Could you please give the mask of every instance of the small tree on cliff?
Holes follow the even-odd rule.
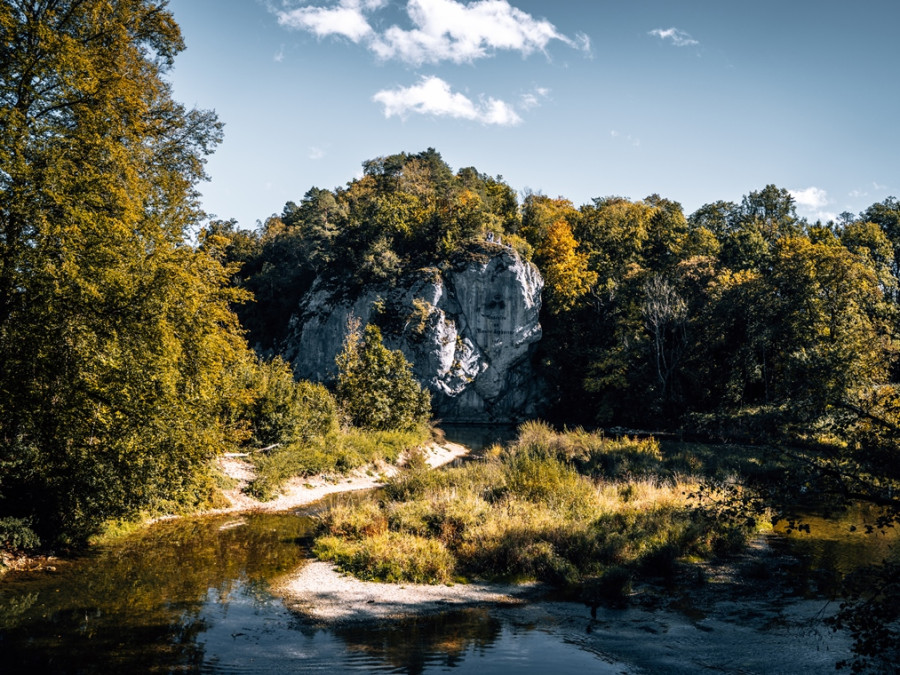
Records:
[[[410,364],[399,350],[389,350],[383,345],[381,331],[375,325],[367,325],[361,334],[359,327],[359,321],[351,319],[343,350],[336,359],[339,371],[337,390],[337,399],[344,412],[355,426],[372,430],[411,429],[426,421],[430,414],[430,393],[422,388],[412,375]]]

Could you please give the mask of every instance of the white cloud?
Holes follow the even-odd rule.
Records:
[[[325,151],[321,147],[315,146],[310,146],[309,151],[308,158],[311,160],[315,160],[322,159],[326,155]]]
[[[544,98],[549,97],[550,90],[543,87],[537,87],[531,92],[521,95],[520,100],[520,107],[525,110],[529,110],[539,106]]]
[[[308,30],[319,37],[338,35],[346,37],[356,44],[374,32],[363,13],[376,8],[380,4],[355,0],[340,0],[336,6],[328,7],[304,7],[276,12],[279,24],[292,28]]]
[[[418,85],[380,91],[374,95],[373,100],[383,105],[385,117],[399,116],[404,119],[409,113],[413,113],[477,121],[487,125],[511,126],[519,124],[522,120],[513,108],[503,101],[491,98],[476,103],[462,93],[454,93],[448,83],[436,76],[422,77]]]
[[[789,193],[793,199],[801,215],[814,220],[825,222],[837,220],[838,214],[824,208],[833,201],[828,197],[827,190],[812,186],[802,190],[789,190]]]
[[[580,32],[575,35],[575,43],[579,49],[584,52],[590,54],[591,52],[591,39],[586,33]]]
[[[284,61],[285,56],[284,45],[282,44],[279,48],[277,52],[273,55],[273,59],[276,63],[280,63]]]
[[[878,191],[886,190],[888,186],[884,185],[877,183],[879,182],[873,181],[872,185],[875,190]]]
[[[658,28],[651,31],[647,34],[658,37],[663,40],[671,40],[673,45],[679,47],[699,45],[699,42],[686,32],[673,27],[666,29],[662,29]]]
[[[479,0],[468,3],[458,0],[408,0],[405,10],[412,26],[407,28],[394,25],[379,33],[374,30],[366,15],[386,6],[386,0],[338,0],[328,6],[306,6],[290,10],[276,11],[279,23],[287,27],[311,32],[320,37],[331,35],[344,36],[357,43],[362,42],[380,58],[386,60],[394,59],[415,65],[444,62],[468,63],[501,50],[517,51],[524,55],[537,51],[545,51],[551,41],[556,40],[589,53],[591,39],[581,32],[572,39],[560,33],[552,23],[544,19],[539,19],[509,4],[508,0]]]
[[[794,200],[797,206],[809,210],[820,210],[829,203],[827,192],[825,190],[815,187],[810,187],[803,190],[789,190],[790,195]]]
[[[543,51],[551,40],[557,39],[574,46],[572,41],[557,31],[553,24],[545,20],[537,20],[527,13],[512,6],[505,0],[482,0],[467,5],[455,0],[409,0],[406,11],[415,27],[409,31],[394,25],[387,30],[372,43],[373,50],[383,59],[395,58],[415,64],[451,61],[458,63],[469,62],[485,57],[495,50],[518,51],[525,55],[537,50]]]
[[[868,192],[857,189],[855,189],[847,194],[852,198],[868,197]]]

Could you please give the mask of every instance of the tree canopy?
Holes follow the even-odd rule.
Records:
[[[57,0],[53,2],[17,0],[0,4],[0,513],[30,518],[36,531],[80,539],[105,519],[200,503],[212,493],[207,463],[233,440],[236,430],[227,424],[223,398],[233,387],[233,366],[249,357],[232,305],[245,294],[227,283],[234,271],[217,258],[189,244],[189,234],[201,217],[195,185],[204,177],[204,157],[221,139],[221,126],[212,112],[186,109],[174,100],[164,76],[183,45],[180,31],[163,3],[146,0]]]

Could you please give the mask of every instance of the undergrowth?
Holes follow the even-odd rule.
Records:
[[[250,456],[256,471],[256,476],[247,489],[248,493],[261,500],[267,500],[276,496],[284,483],[292,477],[332,473],[343,474],[358,468],[378,462],[396,463],[401,454],[427,442],[431,436],[430,429],[425,425],[409,431],[368,431],[351,428],[332,433],[324,437],[316,437],[304,443],[289,444],[272,449],[264,453],[255,453]]]
[[[541,580],[566,589],[587,589],[614,597],[626,592],[634,576],[671,577],[680,557],[708,557],[733,546],[737,534],[695,508],[689,495],[698,491],[699,479],[667,469],[658,443],[653,439],[612,439],[580,430],[559,434],[540,422],[523,424],[518,440],[506,448],[488,450],[486,460],[440,471],[417,468],[401,472],[377,495],[356,504],[334,506],[324,517],[314,554],[359,577],[384,581],[441,583],[454,578],[500,580]]]

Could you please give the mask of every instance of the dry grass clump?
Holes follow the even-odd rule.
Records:
[[[321,559],[335,562],[338,566],[362,579],[393,582],[432,583],[446,583],[452,580],[455,560],[440,540],[400,532],[386,531],[359,539],[350,539],[329,535],[318,538],[314,546],[314,554]]]
[[[539,456],[556,458],[576,467],[579,473],[589,476],[611,478],[627,475],[642,475],[655,472],[663,458],[659,443],[656,438],[607,437],[601,433],[589,432],[580,427],[569,431],[558,432],[542,421],[529,421],[520,425],[518,438],[512,450]]]
[[[661,460],[659,445],[649,440],[608,439],[579,430],[560,434],[537,422],[524,425],[519,440],[507,449],[491,451],[485,461],[437,472],[418,467],[404,471],[388,483],[381,495],[355,505],[338,505],[323,519],[322,534],[316,545],[316,554],[365,579],[438,581],[454,576],[489,579],[537,579],[565,587],[589,586],[597,592],[623,593],[635,575],[670,577],[681,557],[709,555],[734,542],[735,533],[723,530],[696,508],[687,495],[697,491],[698,480],[675,476],[607,477],[596,467],[627,466],[630,473]],[[386,551],[388,543],[397,546],[394,554]]]

